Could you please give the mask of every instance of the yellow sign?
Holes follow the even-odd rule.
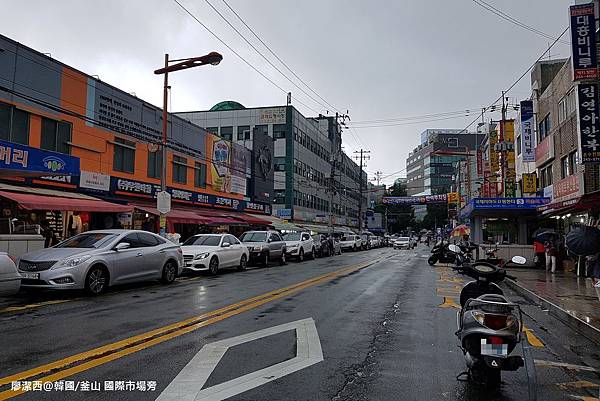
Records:
[[[447,200],[449,204],[452,203],[456,204],[459,203],[460,199],[458,192],[451,192],[447,194]]]
[[[537,191],[537,184],[536,173],[523,173],[522,175],[522,179],[523,193],[536,193]]]
[[[498,141],[498,131],[491,131],[489,138],[489,149],[490,171],[493,173],[497,173],[499,170],[499,155],[494,148]]]
[[[503,130],[503,137],[504,141],[509,142],[514,142],[514,120],[506,120],[504,121]]]

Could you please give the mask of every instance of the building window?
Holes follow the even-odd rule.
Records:
[[[237,129],[237,139],[240,140],[250,140],[250,126],[238,126]]]
[[[277,125],[273,125],[273,138],[276,139],[285,138],[286,136],[286,125],[284,124],[275,124]]]
[[[516,152],[517,156],[521,154],[521,137],[520,135],[516,137],[516,142],[515,146],[516,148]]]
[[[161,178],[162,170],[162,149],[157,150],[159,151],[153,152],[148,152],[148,161],[147,172],[149,178]]]
[[[183,184],[187,184],[187,160],[186,158],[174,155],[173,158],[173,182]]]
[[[274,159],[274,171],[285,171],[285,157],[277,157],[275,158]]]
[[[135,167],[135,155],[136,143],[131,141],[116,137],[114,143],[114,150],[113,169],[116,171],[131,173],[134,173]]]
[[[70,147],[69,143],[71,140],[72,124],[64,121],[58,121],[46,118],[42,118],[41,149],[53,151],[66,154],[70,154]]]
[[[577,173],[577,165],[578,155],[578,151],[574,151],[570,153],[568,157],[569,161],[569,170],[571,175],[573,175]]]
[[[199,162],[195,162],[194,171],[194,186],[197,187],[202,188],[206,188],[206,174],[207,176],[206,164],[201,163]]]
[[[285,190],[275,190],[274,193],[274,203],[279,204],[284,204],[285,202]]]
[[[233,137],[233,127],[231,126],[227,126],[229,127],[221,127],[221,135],[220,135],[223,139],[231,141]]]
[[[448,146],[448,147],[452,147],[454,148],[458,147],[458,138],[448,138],[447,142]]]
[[[0,103],[0,139],[11,142],[27,145],[29,144],[29,113],[4,103]]]
[[[550,186],[553,182],[552,165],[549,165],[549,166],[545,168],[540,170],[540,180],[541,186],[542,188]]]
[[[551,126],[551,118],[549,113],[539,124],[538,127],[538,131],[539,139],[538,143],[540,142],[550,134]]]
[[[567,96],[565,96],[559,101],[558,106],[558,122],[559,124],[566,120],[567,112]]]
[[[254,131],[255,135],[260,134],[268,135],[268,126],[266,125],[256,125],[254,128],[253,133]]]
[[[570,157],[566,156],[561,159],[561,179],[563,179],[570,175],[569,168],[569,158]]]
[[[209,127],[205,129],[207,130],[206,131],[214,135],[217,135],[218,137],[218,127]]]

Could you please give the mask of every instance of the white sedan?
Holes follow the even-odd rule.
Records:
[[[409,237],[400,237],[394,241],[393,246],[394,249],[403,249],[401,248],[411,249],[411,242]]]
[[[235,236],[228,234],[198,234],[187,239],[181,246],[184,260],[184,270],[199,272],[200,271],[207,271],[212,275],[217,275],[220,268],[234,267],[241,271],[246,269],[249,256],[248,248],[239,241]]]

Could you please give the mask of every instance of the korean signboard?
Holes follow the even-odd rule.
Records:
[[[578,100],[579,122],[578,120],[579,129],[582,163],[596,162],[600,162],[600,132],[598,98],[598,83],[578,84]]]
[[[447,203],[447,194],[440,194],[438,195],[412,196],[400,197],[382,197],[382,203],[391,205],[395,204],[402,205],[419,205],[431,203]]]
[[[447,194],[447,202],[450,204],[457,204],[459,201],[459,193],[457,192],[451,192]]]
[[[80,171],[79,167],[80,163],[79,158],[59,153],[42,150],[24,145],[3,141],[0,140],[0,169],[12,171],[12,175],[16,176],[31,175],[44,176],[59,175],[64,176],[75,175],[79,175]]]
[[[476,162],[477,170],[477,174],[478,176],[483,174],[483,153],[481,149],[479,149],[478,148],[476,158],[477,156]]]
[[[499,170],[499,153],[495,150],[495,146],[498,142],[498,132],[494,130],[490,132],[489,137],[489,151],[490,169],[492,173],[497,173]]]
[[[595,29],[594,3],[582,4],[570,6],[570,20],[572,51],[573,80],[591,79],[598,79],[598,70]]]
[[[542,205],[549,203],[550,199],[548,198],[530,197],[532,198],[477,198],[473,200],[474,209],[534,209]]]
[[[286,124],[286,107],[277,107],[275,108],[260,109],[259,114],[259,124]]]
[[[553,199],[556,201],[560,201],[568,199],[579,195],[580,189],[579,184],[579,180],[577,175],[571,175],[553,184]]]
[[[521,123],[521,153],[523,162],[535,162],[535,139],[533,125],[534,112],[533,111],[533,101],[530,100],[520,101]]]
[[[522,176],[522,189],[523,193],[536,193],[537,191],[537,180],[536,173],[523,173]]]

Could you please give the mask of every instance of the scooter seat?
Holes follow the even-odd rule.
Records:
[[[476,299],[491,302],[493,302],[508,303],[507,299],[502,295],[496,294],[485,294],[480,296]]]

